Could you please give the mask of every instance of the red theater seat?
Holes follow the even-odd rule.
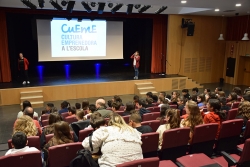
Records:
[[[155,158],[147,158],[139,160],[135,160],[130,162],[126,162],[122,164],[116,165],[116,167],[158,167],[159,165],[159,158],[157,157],[153,157]]]
[[[44,127],[49,125],[49,120],[48,119],[46,120],[42,120],[42,126]]]
[[[155,132],[151,132],[153,133],[146,133],[141,135],[142,144],[141,148],[142,146],[143,157],[145,158],[152,157],[156,157],[157,155],[158,145],[159,137],[159,133]]]
[[[78,121],[76,117],[75,116],[73,117],[67,117],[65,118],[65,122],[68,122],[70,124],[74,122],[77,122]]]
[[[126,116],[122,116],[125,122],[128,124],[129,122],[130,115]]]
[[[38,136],[29,136],[31,137],[27,137],[28,141],[28,145],[26,146],[33,147],[34,147],[40,150],[41,149],[40,146],[40,137]],[[10,150],[12,148],[11,144],[12,142],[11,138],[9,141],[8,139],[8,146]]]
[[[241,102],[234,102],[232,105],[231,109],[238,108],[238,107],[240,103]]]
[[[141,125],[147,125],[151,127],[153,131],[153,132],[157,132],[156,131],[160,125],[160,120],[150,120],[152,121],[147,121],[141,122]]]
[[[149,107],[145,109],[149,110],[147,111],[154,112],[154,107]]]
[[[155,108],[154,106],[154,112],[160,112],[160,107],[156,106]]]
[[[87,137],[89,137],[87,136],[95,130],[92,128],[85,128],[84,130],[80,130],[79,133],[79,142],[81,142]]]
[[[227,116],[227,120],[231,120],[235,119],[238,113],[238,108],[233,108],[235,109],[230,109],[228,112]]]
[[[64,120],[65,120],[66,117],[69,116],[68,112],[64,112],[66,113],[62,113],[61,115]]]
[[[149,113],[143,114],[143,119],[142,117],[144,123],[144,121],[156,120],[156,118],[160,117],[160,112],[151,112],[153,113]]]

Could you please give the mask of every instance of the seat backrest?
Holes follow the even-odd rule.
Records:
[[[242,151],[241,156],[238,162],[240,164],[245,163],[243,162],[248,162],[249,164],[250,160],[250,155],[249,157],[250,153],[250,139],[247,139],[244,144],[243,150]]]
[[[120,106],[119,111],[124,111],[125,107],[126,106]]]
[[[53,134],[47,134],[49,135],[45,135],[45,138],[47,144],[48,142],[54,135],[55,134]]]
[[[0,166],[3,167],[16,167],[14,166],[23,167],[42,167],[41,151],[33,151],[31,152],[20,153],[14,154],[10,154],[6,156],[1,156],[0,159]]]
[[[233,103],[231,108],[234,109],[234,108],[238,108],[238,107],[240,103],[241,102],[235,102]]]
[[[157,156],[158,145],[159,137],[159,133],[157,132],[153,132],[151,133],[146,133],[141,135],[142,144],[141,148],[142,146],[142,150],[143,154],[153,152],[157,154],[154,156]]]
[[[42,120],[42,126],[44,127],[49,125],[49,120],[48,119],[46,120]]]
[[[246,128],[244,132],[243,138],[246,139],[250,138],[250,120],[248,120],[246,126]]]
[[[156,131],[160,125],[160,120],[150,120],[152,121],[147,121],[141,122],[141,125],[147,125],[151,127],[153,131],[153,132],[157,132]]]
[[[145,109],[149,110],[147,111],[154,112],[154,107],[149,107]]]
[[[160,107],[156,106],[155,108],[154,106],[154,112],[160,112]]]
[[[41,149],[40,146],[40,137],[38,136],[29,136],[31,137],[27,137],[28,142],[27,146],[32,147],[34,147],[40,150]],[[10,138],[8,141],[8,146],[10,150],[12,147],[11,142],[12,144],[12,140]]]
[[[79,138],[79,131],[84,129],[90,125],[90,121],[88,120],[83,120],[85,121],[74,122],[70,125],[75,133],[77,137],[78,136]]]
[[[70,163],[72,159],[76,157],[76,154],[78,150],[83,149],[82,144],[79,142],[75,143],[71,143],[65,144],[49,147],[49,152],[48,161],[49,167],[64,167],[69,166]]]
[[[159,165],[159,158],[157,157],[153,157],[155,158],[148,158],[137,160],[132,161],[130,162],[126,162],[122,164],[116,165],[116,167],[158,167]]]
[[[124,111],[119,111],[121,110],[117,111],[114,111],[121,116],[123,115]]]
[[[49,114],[44,114],[42,115],[41,116],[41,121],[49,119]]]
[[[176,104],[172,104],[171,106],[170,104],[170,108],[177,109],[177,105]]]
[[[153,113],[149,113],[143,114],[143,123],[145,121],[156,120],[156,118],[160,117],[160,112],[151,112]]]
[[[238,113],[238,108],[233,108],[235,109],[230,109],[228,112],[227,116],[227,120],[231,120],[235,119]]]
[[[122,116],[125,122],[128,124],[129,122],[130,115],[126,116]]]
[[[64,119],[68,116],[69,116],[68,112],[63,112],[65,113],[61,113],[62,118]]]
[[[81,142],[87,137],[89,137],[87,136],[95,130],[92,128],[85,128],[84,130],[80,130],[79,133],[79,142]]]
[[[65,122],[68,122],[70,124],[74,122],[77,122],[78,121],[76,117],[75,116],[73,117],[67,117],[65,118]]]

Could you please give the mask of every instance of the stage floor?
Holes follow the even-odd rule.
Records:
[[[17,88],[31,87],[44,86],[66,85],[75,84],[83,84],[96,83],[105,82],[122,81],[133,80],[133,73],[129,72],[130,73],[126,73],[122,72],[124,73],[109,73],[97,75],[73,75],[69,77],[63,76],[46,77],[40,78],[30,78],[30,82],[32,82],[28,85],[24,85],[23,86],[22,81],[14,81],[7,83],[0,83],[0,89]],[[184,76],[176,75],[163,75],[147,73],[143,73],[139,74],[139,80],[144,79],[148,79],[167,78],[178,77],[182,77]]]

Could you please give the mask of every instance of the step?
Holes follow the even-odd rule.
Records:
[[[24,94],[37,93],[42,93],[44,91],[40,90],[35,90],[37,91],[28,91],[20,92],[20,94]]]
[[[146,95],[147,92],[140,92],[141,95]],[[156,95],[158,94],[158,92],[154,91],[151,92]]]
[[[135,83],[136,87],[137,88],[150,87],[154,86],[153,85],[150,81],[149,83]]]
[[[43,98],[43,96],[28,96],[26,97],[21,97],[20,100],[25,100],[34,99]]]
[[[142,88],[138,88],[138,90],[146,90],[150,89],[153,90],[151,89],[155,90],[155,87],[140,87]]]

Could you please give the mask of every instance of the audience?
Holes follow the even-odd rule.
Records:
[[[31,103],[29,101],[25,100],[25,102],[24,100],[22,104],[23,108],[22,111],[19,111],[17,117],[18,118],[19,118],[24,115],[23,114],[23,113],[26,107],[32,107]],[[33,116],[38,118],[38,112],[37,114],[35,111]]]
[[[218,138],[219,134],[222,121],[225,119],[226,115],[224,112],[220,111],[221,107],[219,100],[215,99],[210,99],[207,104],[207,108],[208,112],[206,114],[205,112],[204,121],[205,124],[212,123],[218,123],[219,127],[218,125],[218,130],[216,135],[216,139]]]
[[[160,107],[164,104],[167,104],[168,103],[163,96],[159,96],[158,101],[158,105],[159,103],[158,107]]]
[[[79,121],[77,122],[81,121],[84,121],[85,120],[84,117],[84,113],[85,115],[84,111],[80,111],[76,113],[76,119]]]
[[[138,95],[135,95],[133,98],[133,103],[135,106],[137,102],[138,104],[139,99],[140,99]]]
[[[217,99],[217,96],[215,92],[211,92],[207,94],[206,99],[207,103],[210,99]]]
[[[141,99],[140,99],[136,105],[139,110],[139,112],[142,118],[143,118],[143,114],[150,113],[150,111],[145,108],[146,106],[145,100]]]
[[[153,95],[152,97],[153,101],[153,103],[157,103],[158,99],[158,96],[157,95]]]
[[[206,88],[204,89],[204,93],[206,96],[209,92],[210,94],[210,89]]]
[[[249,101],[245,101],[241,103],[240,104],[238,108],[238,113],[236,119],[243,119],[244,123],[243,121],[243,129],[245,129],[247,122],[250,118],[250,103]]]
[[[82,102],[82,110],[87,110],[87,109],[89,105],[89,101],[86,99],[85,98]]]
[[[237,102],[237,94],[235,92],[231,92],[228,97],[228,103],[227,104],[231,105],[236,102]]]
[[[66,101],[63,101],[61,104],[61,110],[58,111],[59,115],[60,114],[68,112],[68,107],[70,107],[70,103]]]
[[[80,103],[75,103],[76,113],[80,112],[81,110],[82,112],[81,105]]]
[[[222,88],[220,87],[216,87],[215,92],[214,90],[215,94],[218,94],[219,91],[222,91]]]
[[[244,96],[243,94],[241,101],[249,101],[250,103],[250,94],[245,94]]]
[[[98,99],[96,102],[96,106],[97,112],[98,112],[105,118],[109,118],[110,113],[112,113],[112,111],[106,109],[105,106],[105,100],[103,99]]]
[[[124,106],[122,102],[122,99],[119,97],[121,96],[115,95],[113,99],[112,98],[113,102],[119,103],[121,105],[119,106]]]
[[[152,98],[153,97],[153,93],[151,92],[147,92],[146,94],[146,98]]]
[[[226,98],[224,97],[219,97],[218,100],[220,101],[221,107],[221,111],[224,111],[226,114],[226,116],[228,112],[231,108],[227,105],[226,104]]]
[[[192,96],[191,94],[191,99],[189,100],[195,101],[197,104],[197,94],[193,94]]]
[[[198,105],[193,101],[189,100],[191,101],[187,101],[185,106],[186,112],[188,116],[184,119],[181,121],[180,126],[181,127],[190,127],[190,138],[189,143],[191,143],[192,139],[195,126],[203,124],[203,121],[202,116],[199,109]]]
[[[225,92],[223,91],[219,91],[217,95],[218,98],[222,97],[226,97]]]
[[[150,126],[146,125],[141,125],[142,120],[141,116],[137,113],[133,113],[133,115],[132,113],[129,119],[129,125],[134,128],[136,129],[143,134],[145,133],[149,133],[152,132],[152,128]]]
[[[30,117],[30,118],[34,120],[31,121],[33,121],[38,131],[38,135],[40,136],[42,132],[41,129],[41,127],[38,121],[33,119],[34,115],[34,111],[32,107],[26,107],[23,113],[25,114],[23,115],[26,115]]]
[[[179,96],[181,97],[178,97],[177,101],[178,99],[177,103],[178,105],[178,109],[180,110],[180,116],[184,115],[183,114],[183,110],[185,106],[186,100],[183,96]]]
[[[154,107],[156,105],[151,104],[153,103],[153,99],[151,98],[146,98],[146,108],[150,107]]]
[[[161,149],[163,139],[163,135],[164,131],[176,128],[179,128],[180,126],[180,115],[177,109],[169,109],[165,112],[167,112],[166,117],[166,119],[167,123],[163,125],[160,125],[156,132],[160,133],[159,134],[159,141],[158,148]]]
[[[178,98],[180,95],[178,91],[173,91],[172,93],[171,102],[172,104],[176,104],[177,106]]]
[[[167,104],[163,104],[160,108],[160,117],[156,118],[156,120],[160,120],[160,125],[164,124],[165,123],[165,119],[167,112],[167,110],[171,107]]]
[[[131,102],[127,102],[129,103],[126,103],[125,109],[122,115],[124,116],[129,115],[131,115],[131,111],[134,110],[135,110],[135,105]]]
[[[88,121],[92,122],[90,121],[94,122],[94,120],[100,118],[98,117],[102,117],[102,115],[98,112],[94,112],[94,113],[90,115],[90,120]],[[91,124],[86,128],[93,128],[93,129],[95,128],[91,126]]]
[[[201,93],[203,94],[199,94],[197,97],[197,100],[198,106],[200,109],[206,106],[206,103],[205,94]]]
[[[84,120],[88,119],[88,115],[89,116],[96,111],[96,107],[95,104],[90,104],[88,108],[87,109],[87,113],[84,117]]]
[[[233,92],[235,92],[236,93],[238,98],[240,98],[242,95],[241,88],[237,87],[234,87],[232,91]]]
[[[52,103],[47,103],[46,107],[47,113],[48,114],[52,113],[53,107],[54,109],[54,104]]]
[[[119,111],[121,104],[118,102],[113,102],[111,106],[112,111],[114,112]]]
[[[92,139],[92,144],[94,149],[98,149],[101,147],[102,156],[98,159],[99,167],[112,167],[125,162],[130,162],[128,161],[143,159],[141,144],[142,144],[141,139],[141,133],[134,129],[128,125],[126,123],[121,116],[116,113],[112,113],[110,116],[110,120],[107,127],[101,127],[93,132]],[[89,137],[88,137],[82,142],[83,148],[90,150]]]
[[[13,133],[14,135],[17,132],[23,132],[26,136],[30,137],[28,136],[36,136],[38,133],[38,131],[35,124],[34,123],[33,119],[30,117],[26,115],[23,115],[23,116],[17,119],[14,124]]]
[[[192,95],[198,95],[198,91],[199,91],[197,87],[196,87],[192,89]]]
[[[191,98],[191,96],[189,94],[189,90],[187,89],[183,89],[182,91],[182,95],[186,100],[190,100]]]

